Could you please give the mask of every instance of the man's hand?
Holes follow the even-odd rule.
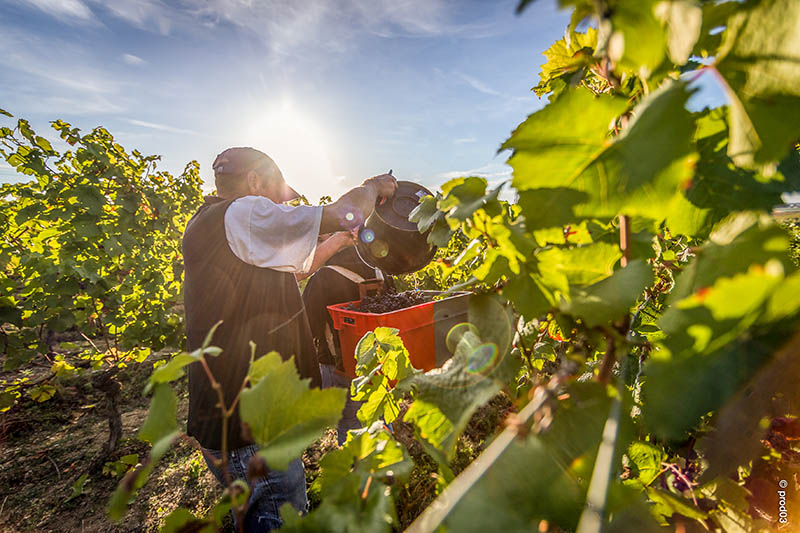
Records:
[[[373,187],[377,196],[387,198],[393,195],[397,188],[397,180],[390,174],[382,174],[382,175],[371,177],[364,181],[363,185],[366,187]]]
[[[320,228],[320,233],[330,233],[341,230],[351,230],[360,226],[372,213],[377,203],[381,202],[394,194],[397,188],[397,180],[390,174],[383,174],[365,180],[362,185],[351,190],[346,193],[334,203],[324,206]]]
[[[350,231],[342,231],[334,233],[329,239],[333,239],[332,243],[333,243],[337,251],[347,248],[354,245],[358,234],[358,229]]]

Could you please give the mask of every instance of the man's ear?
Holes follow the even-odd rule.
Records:
[[[249,195],[257,195],[260,193],[261,185],[261,180],[257,173],[253,170],[250,170],[247,175],[247,190]]]

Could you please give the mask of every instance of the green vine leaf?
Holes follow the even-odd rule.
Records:
[[[320,462],[320,474],[310,489],[318,495],[322,503],[306,516],[300,517],[297,511],[289,504],[285,504],[280,510],[284,523],[282,530],[294,532],[339,531],[350,531],[356,523],[361,531],[389,531],[400,529],[399,521],[391,497],[408,477],[413,465],[404,449],[384,428],[384,423],[377,422],[368,428],[352,432],[343,448],[327,453]]]
[[[593,97],[589,91],[578,89],[568,92],[524,122],[501,148],[511,148],[515,150],[508,163],[514,168],[514,185],[520,190],[560,187],[561,194],[554,191],[538,207],[546,211],[553,207],[559,215],[559,223],[564,221],[564,206],[556,207],[563,197],[567,205],[574,205],[575,219],[588,216],[612,217],[620,213],[645,216],[660,221],[669,214],[670,200],[691,177],[696,156],[691,145],[694,129],[693,117],[684,107],[690,94],[682,83],[671,83],[652,94],[633,110],[634,119],[618,138],[610,138],[609,124],[625,111],[627,106],[624,100],[606,96]],[[576,205],[576,193],[569,190],[585,193],[586,203]],[[548,128],[552,124],[561,124],[558,129]],[[659,146],[660,150],[652,151],[651,146]],[[647,158],[641,157],[642,152],[650,154]]]
[[[655,0],[619,0],[610,11],[610,21],[602,20],[600,31],[608,34],[609,30],[605,26],[610,24],[610,35],[606,44],[610,58],[620,64],[620,68],[634,73],[646,79],[661,65],[666,56],[667,35],[664,27],[655,14],[655,9],[659,2]]]
[[[549,286],[562,288],[564,293],[568,293],[567,285],[588,285],[599,281],[612,275],[614,271],[614,266],[622,256],[618,245],[602,242],[598,242],[587,245],[568,248],[560,248],[552,247],[539,252],[536,257],[538,268],[543,278],[547,281]],[[555,277],[561,278],[562,282],[550,282]]]
[[[504,184],[486,193],[487,183],[486,179],[477,177],[467,177],[454,179],[442,185],[442,190],[445,195],[438,203],[438,209],[446,213],[448,219],[462,221],[472,217],[476,210],[483,209],[491,216],[495,216],[500,213],[501,208],[497,198]]]
[[[84,473],[74,482],[71,488],[72,492],[70,496],[65,500],[65,503],[70,501],[86,493],[86,486],[87,482],[91,481],[88,477],[88,473]]]
[[[690,0],[670,0],[660,2],[655,5],[655,11],[656,15],[666,27],[668,55],[675,65],[684,65],[688,60],[700,36],[703,16],[702,8],[696,3]]]
[[[797,269],[788,256],[789,241],[786,232],[766,217],[762,218],[743,212],[720,225],[711,236],[710,241],[696,251],[697,256],[677,279],[669,300],[671,305],[658,322],[666,335],[661,356],[647,364],[648,381],[644,391],[647,399],[643,411],[647,425],[659,435],[675,439],[682,437],[708,412],[720,408],[769,358],[785,339],[790,337],[796,326],[798,306],[794,297],[800,287]],[[668,399],[676,395],[693,398],[691,402],[677,411]],[[679,376],[693,376],[690,381]]]
[[[56,393],[56,388],[52,385],[48,383],[43,383],[45,384],[38,385],[30,389],[29,396],[35,401],[41,403],[46,401],[52,398]]]
[[[676,285],[669,298],[669,303],[674,304],[705,288],[712,286],[717,279],[745,273],[755,264],[763,266],[773,259],[779,261],[784,272],[793,272],[796,268],[788,255],[789,237],[785,230],[778,226],[768,217],[763,217],[750,213],[739,213],[720,224],[711,235],[709,241],[696,251],[696,257],[676,280]]]
[[[454,354],[441,369],[415,376],[412,381],[414,401],[403,419],[415,425],[415,434],[441,454],[437,460],[452,459],[457,441],[475,409],[487,402],[517,373],[521,363],[520,359],[510,351],[511,331],[507,329],[513,322],[509,312],[491,298],[475,296],[470,301],[470,324],[461,324],[451,333],[449,342],[455,345]]]
[[[731,111],[728,153],[737,165],[763,169],[768,173],[774,171],[776,163],[783,158],[800,135],[797,125],[800,121],[800,44],[798,40],[797,28],[800,23],[800,4],[792,0],[763,0],[751,9],[738,11],[731,16],[717,58],[716,67],[727,85]]]
[[[668,459],[666,452],[661,448],[645,442],[635,441],[628,447],[627,456],[636,468],[637,481],[645,486],[650,485],[662,472],[662,463]]]
[[[177,397],[175,393],[168,384],[160,384],[155,386],[147,417],[141,427],[138,434],[138,438],[143,441],[153,444],[178,430],[177,415]]]
[[[175,355],[165,364],[156,368],[153,372],[145,389],[145,393],[149,393],[152,388],[157,384],[168,383],[177,380],[185,375],[184,367],[197,362],[204,352],[213,355],[220,353],[221,349],[214,347],[210,347],[203,350],[202,348],[190,353],[183,352]]]
[[[301,380],[297,372],[293,357],[284,362],[277,353],[272,352],[261,357],[272,359],[269,368],[255,386],[242,390],[239,405],[242,422],[248,425],[252,437],[259,446],[259,454],[264,457],[270,469],[285,470],[292,459],[300,456],[305,448],[322,435],[326,428],[335,425],[339,418],[345,402],[345,390],[334,388],[322,390],[309,388],[307,380]]]
[[[519,275],[510,277],[502,290],[502,295],[514,304],[515,308],[527,318],[531,319],[545,315],[548,311],[557,306],[557,298],[552,289],[545,284],[541,276],[524,269]]]
[[[699,520],[707,518],[708,514],[692,504],[691,500],[686,500],[665,491],[650,487],[647,490],[647,495],[655,504],[653,508],[653,513],[658,519],[660,525],[665,526],[670,524],[666,519],[676,514]]]
[[[536,188],[519,191],[519,202],[528,230],[557,227],[560,229],[572,222],[579,221],[574,211],[577,207],[590,201],[590,196],[586,192],[564,187],[555,187],[551,188]]]
[[[107,507],[108,514],[112,520],[118,521],[123,518],[128,506],[135,497],[138,490],[142,488],[149,478],[158,462],[170,448],[179,435],[178,430],[170,434],[164,436],[153,444],[147,460],[138,467],[125,475],[112,494]]]
[[[164,524],[158,533],[179,533],[187,531],[191,531],[201,533],[211,532],[216,530],[213,525],[195,515],[187,509],[180,507],[169,514],[165,519]]]
[[[419,232],[424,233],[430,230],[427,241],[439,247],[446,247],[452,237],[453,233],[445,219],[444,213],[437,208],[438,200],[432,196],[426,196],[421,199],[419,204],[409,215],[409,221],[417,223]]]
[[[690,185],[684,192],[685,198],[679,198],[667,219],[667,225],[673,233],[706,238],[715,224],[733,212],[748,210],[770,211],[774,206],[782,203],[783,194],[800,189],[800,172],[791,166],[795,160],[789,158],[774,175],[768,178],[762,174],[735,166],[728,154],[728,108],[717,108],[700,114],[697,119],[698,126],[696,143],[700,158]],[[789,155],[796,157],[797,151]]]
[[[604,387],[596,383],[575,384],[568,388],[569,400],[558,403],[558,411],[547,431],[542,434],[516,439],[459,502],[444,521],[449,531],[523,531],[545,519],[550,525],[575,531],[584,501],[592,466],[610,403]],[[529,472],[538,472],[535,477]]]
[[[332,498],[339,500],[348,498],[354,489],[362,488],[370,477],[385,481],[391,475],[390,482],[401,481],[407,477],[413,466],[405,449],[384,428],[384,424],[376,423],[368,428],[352,432],[343,448],[327,454],[320,462],[320,476],[315,480],[313,488],[323,499]],[[354,471],[358,476],[350,476]]]
[[[768,435],[768,428],[764,428],[763,421],[774,416],[774,406],[773,399],[777,397],[790,404],[800,403],[800,391],[796,385],[796,377],[800,371],[800,360],[795,356],[800,345],[800,336],[796,332],[765,365],[747,381],[719,411],[715,418],[713,431],[701,438],[697,444],[710,464],[702,474],[701,481],[722,476],[721,481],[730,480],[729,476],[735,476],[739,466],[757,460],[764,450],[763,441]],[[745,513],[749,510],[749,505],[743,505],[738,508]],[[735,439],[738,446],[730,446],[730,442]]]
[[[509,139],[501,146],[500,150],[513,149],[513,154],[508,162],[514,170],[513,186],[520,191],[534,188],[569,187],[581,190],[573,184],[583,174],[583,169],[594,161],[610,145],[609,124],[628,108],[625,99],[608,96],[595,97],[589,90],[577,89],[565,93],[555,101],[533,114],[516,128]],[[551,124],[560,124],[559,128],[551,128]]]
[[[623,317],[635,304],[646,287],[650,286],[653,281],[653,271],[644,260],[638,259],[629,263],[627,267],[619,269],[610,277],[599,282],[584,288],[575,288],[571,290],[570,301],[562,303],[561,310],[566,313],[579,317],[590,327],[611,323]]]
[[[755,522],[749,514],[750,504],[747,497],[751,496],[748,490],[731,479],[720,477],[711,482],[704,485],[700,489],[703,495],[717,503],[717,507],[709,512],[709,516],[716,521],[725,532],[738,533],[746,533],[757,529]]]
[[[585,33],[573,33],[568,44],[566,37],[558,40],[547,50],[542,53],[547,60],[541,67],[539,84],[532,90],[541,97],[553,90],[552,81],[563,76],[570,74],[594,62],[593,53],[597,45],[597,29],[589,27]]]
[[[358,411],[358,419],[367,427],[380,419],[391,424],[400,413],[400,401],[410,379],[420,372],[411,364],[409,354],[398,334],[399,330],[393,328],[379,327],[372,332],[368,332],[359,342],[356,348],[357,363],[356,368],[357,377],[353,380],[351,386],[353,400],[365,402]]]

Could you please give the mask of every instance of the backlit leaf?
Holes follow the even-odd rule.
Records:
[[[800,46],[800,35],[797,31],[800,21],[800,3],[793,0],[762,0],[752,9],[735,13],[728,21],[726,33],[717,58],[717,68],[727,84],[731,110],[731,132],[728,153],[738,165],[774,169],[774,165],[789,151],[792,142],[800,137]]]
[[[161,383],[155,386],[147,417],[141,427],[138,434],[139,439],[152,444],[157,442],[167,435],[171,434],[178,429],[177,416],[177,397],[170,385]]]
[[[271,352],[262,357],[275,360],[256,385],[241,392],[239,409],[242,421],[248,425],[253,438],[259,446],[259,454],[265,458],[270,469],[285,470],[291,460],[300,456],[303,450],[322,434],[325,429],[336,424],[344,406],[346,392],[342,389],[332,388],[323,390],[309,389],[308,380],[301,380],[297,372],[293,358],[283,362],[277,353]]]
[[[644,260],[639,259],[631,262],[624,268],[619,269],[610,277],[599,282],[584,288],[576,288],[571,291],[570,301],[561,304],[561,311],[579,317],[590,327],[609,323],[617,320],[627,313],[635,304],[642,294],[645,288],[653,283],[653,271]]]
[[[539,270],[546,280],[550,274],[558,274],[564,276],[570,285],[586,285],[591,284],[611,276],[614,271],[614,266],[622,255],[618,245],[602,242],[569,248],[561,248],[553,247],[540,252],[537,256]]]
[[[577,216],[598,216],[611,217],[622,212],[631,215],[640,214],[659,221],[667,215],[668,199],[680,191],[681,184],[691,177],[696,156],[692,151],[691,142],[694,129],[693,118],[685,108],[689,93],[681,83],[673,83],[652,94],[634,109],[634,119],[619,137],[611,139],[610,122],[624,112],[627,106],[624,101],[607,96],[593,97],[590,92],[579,89],[568,92],[540,111],[530,116],[501,148],[511,148],[515,150],[508,163],[514,168],[514,185],[520,190],[560,187],[561,194],[552,192],[538,205],[546,212],[552,208],[561,213],[565,207],[555,207],[564,196],[565,205],[574,205],[573,210]],[[569,188],[587,195],[587,203],[575,205],[575,194]],[[560,124],[556,130],[547,125]]]

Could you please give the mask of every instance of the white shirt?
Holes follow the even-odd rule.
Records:
[[[322,215],[322,206],[300,206],[294,207],[275,203],[266,197],[256,196],[246,196],[233,201],[225,213],[224,222],[228,245],[236,257],[248,264],[283,272],[308,272],[311,267],[316,247]]]

